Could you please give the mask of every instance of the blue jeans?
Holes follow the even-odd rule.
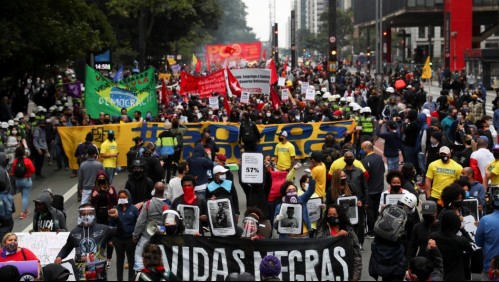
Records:
[[[388,171],[397,170],[398,172],[399,168],[399,158],[398,156],[396,157],[388,157],[386,158],[387,160]]]
[[[26,213],[28,206],[29,195],[32,188],[32,180],[29,176],[29,178],[16,178],[16,186],[19,192],[20,190],[22,194],[22,213]]]
[[[109,184],[112,184],[116,169],[117,168],[112,168],[106,167],[105,170],[106,173],[108,178]]]

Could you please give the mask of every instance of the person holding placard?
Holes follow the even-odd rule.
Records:
[[[402,195],[410,192],[402,188],[402,183],[403,177],[402,173],[397,170],[393,170],[395,171],[389,171],[386,176],[386,181],[389,185],[389,188],[387,190],[383,191],[380,197],[379,209],[379,213],[382,213],[381,212],[385,206],[389,204],[387,201],[387,195],[395,195],[393,194]]]
[[[280,143],[277,144],[274,151],[274,154],[276,158],[277,168],[280,171],[289,171],[292,167],[295,161],[295,155],[296,157],[295,149],[294,145],[290,142],[287,141],[288,133],[284,130],[277,133]]]
[[[231,207],[234,212],[235,218],[235,222],[239,221],[238,220],[239,213],[239,206],[238,195],[235,187],[233,181],[226,179],[226,174],[229,170],[217,164],[213,170],[213,174],[214,180],[207,185],[206,194],[206,199],[215,199],[226,198],[230,200]],[[220,225],[223,225],[223,222],[226,222],[226,218],[224,219],[221,217]],[[221,204],[219,203],[219,209]]]
[[[352,281],[359,281],[362,273],[362,259],[361,246],[356,234],[351,226],[350,222],[345,209],[335,204],[334,204],[327,207],[324,214],[324,220],[322,221],[318,231],[317,238],[338,237],[344,236],[348,238],[353,248],[353,274]]]
[[[181,178],[181,183],[183,194],[174,199],[171,208],[175,210],[179,211],[179,205],[185,205],[184,210],[184,221],[186,216],[186,207],[191,206],[197,206],[199,209],[199,219],[198,217],[199,224],[196,225],[199,226],[198,234],[203,234],[202,227],[201,223],[208,221],[207,212],[206,199],[199,199],[194,191],[196,183],[196,181],[194,177],[190,175],[186,175]],[[186,222],[186,227],[189,229],[188,227]]]
[[[26,248],[22,248],[18,246],[18,239],[16,233],[8,233],[3,236],[2,241],[2,248],[0,256],[0,262],[19,261],[38,261],[38,271],[37,280],[39,280],[40,274],[40,261],[37,257],[33,252]]]

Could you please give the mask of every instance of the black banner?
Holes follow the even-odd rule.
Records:
[[[232,272],[247,272],[253,274],[259,282],[260,278],[259,264],[265,255],[274,255],[281,260],[282,269],[280,278],[284,281],[345,281],[352,277],[352,248],[346,237],[337,238],[315,239],[261,240],[251,241],[247,239],[182,236],[172,237],[166,236],[152,238],[151,243],[162,243],[165,249],[167,261],[165,268],[171,271],[179,280],[212,281],[222,281]]]

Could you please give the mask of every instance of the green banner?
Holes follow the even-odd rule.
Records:
[[[84,105],[91,118],[98,118],[101,111],[112,116],[121,116],[121,108],[127,108],[129,116],[133,116],[134,111],[141,111],[143,118],[149,110],[153,116],[157,116],[158,112],[157,96],[156,91],[156,82],[153,67],[136,75],[130,76],[119,82],[114,82],[103,75],[99,72],[87,65],[86,71],[85,88]]]

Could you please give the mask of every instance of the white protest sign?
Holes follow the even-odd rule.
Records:
[[[309,214],[309,218],[311,222],[317,222],[321,217],[321,211],[322,199],[320,198],[311,198],[307,203],[307,209]]]
[[[315,99],[315,90],[313,89],[307,89],[306,94],[306,95],[305,99],[310,101],[314,101]]]
[[[241,159],[241,183],[246,183],[263,184],[263,178],[264,174],[263,170],[264,164],[264,157],[262,153],[243,153]]]
[[[289,100],[289,90],[285,88],[281,90],[281,100],[284,101]]]
[[[247,69],[235,69],[231,70],[232,73],[241,85],[242,91],[253,93],[259,93],[270,94],[270,87],[271,71],[268,69],[263,69],[249,68]]]
[[[301,85],[301,94],[306,94],[307,90],[308,90],[309,84],[308,82],[303,82]]]
[[[248,92],[242,92],[240,100],[240,103],[246,104],[250,102],[249,101],[250,93]]]
[[[209,106],[214,110],[220,109],[219,108],[219,104],[218,97],[209,97]]]
[[[396,205],[401,198],[403,197],[403,194],[385,194],[385,200],[384,198],[385,204],[386,205],[390,205],[388,204],[395,205]]]
[[[279,77],[278,80],[278,86],[284,87],[285,86],[285,82],[286,78],[282,77]]]
[[[18,240],[18,244],[24,248],[26,248],[33,252],[38,258],[43,266],[54,262],[58,254],[67,241],[67,239],[70,233],[68,232],[61,232],[57,233],[53,232],[33,232],[31,233],[16,233]],[[74,258],[75,254],[74,248],[73,250],[68,256],[68,258]]]

